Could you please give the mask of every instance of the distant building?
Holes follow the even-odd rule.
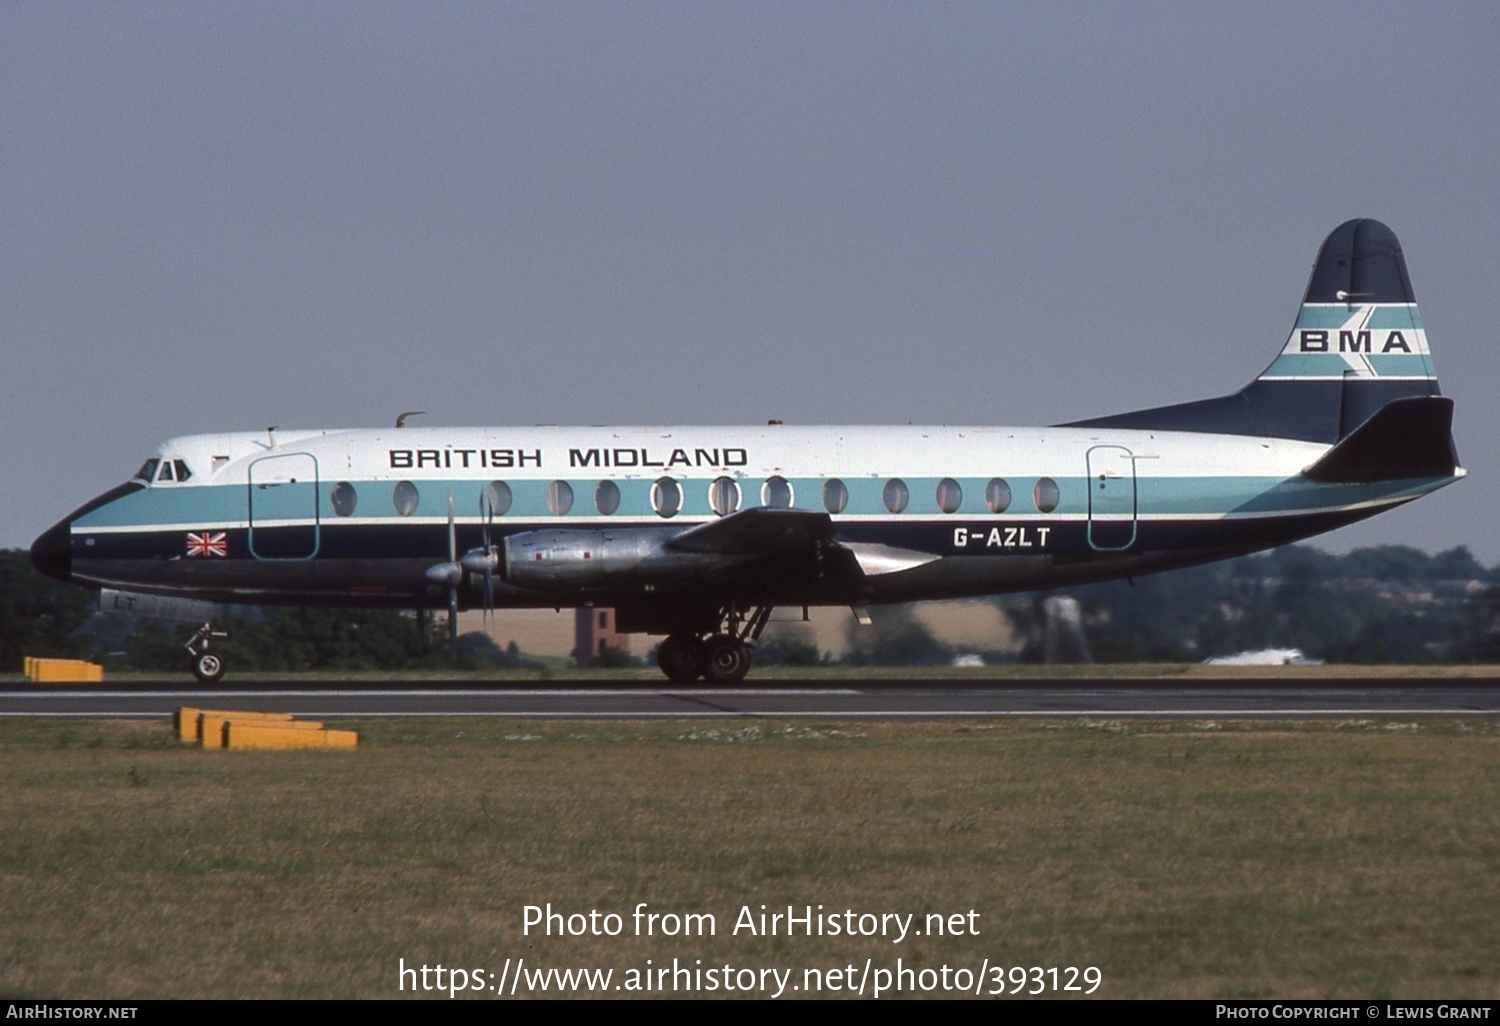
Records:
[[[1299,648],[1287,648],[1283,649],[1269,648],[1261,650],[1240,652],[1232,655],[1208,658],[1202,661],[1207,665],[1252,666],[1291,665],[1322,665],[1323,659],[1307,659]]]
[[[1044,619],[1044,660],[1047,664],[1070,663],[1093,663],[1092,657],[1082,629],[1082,611],[1077,599],[1071,596],[1049,596],[1043,601]]]
[[[575,609],[575,643],[572,654],[577,666],[584,667],[591,665],[596,658],[605,657],[608,649],[620,654],[629,654],[629,636],[618,634],[616,630],[616,616],[613,608],[583,606]]]

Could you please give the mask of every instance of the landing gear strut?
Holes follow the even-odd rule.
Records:
[[[191,669],[196,679],[205,684],[217,683],[224,675],[226,668],[225,662],[221,656],[210,651],[210,647],[212,639],[223,639],[228,637],[227,632],[214,629],[211,623],[204,623],[195,633],[185,646],[192,656]]]
[[[706,635],[683,633],[670,634],[660,645],[658,651],[658,666],[673,683],[688,683],[701,677],[708,682],[724,684],[739,682],[747,675],[753,660],[753,643],[758,639],[770,617],[772,606],[761,606],[747,612],[732,604],[718,610],[716,630]]]

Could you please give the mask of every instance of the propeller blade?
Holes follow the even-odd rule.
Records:
[[[458,618],[458,595],[457,588],[453,587],[448,590],[448,610],[450,650],[450,656],[456,660],[458,653],[458,635],[459,631]]]
[[[449,562],[457,561],[456,544],[456,534],[453,491],[450,489],[448,493],[448,552]]]
[[[492,628],[494,596],[493,583],[493,572],[495,565],[495,550],[492,544],[491,530],[494,516],[494,507],[487,490],[480,494],[483,550],[486,558],[484,568],[484,602],[483,621],[487,632]]]
[[[451,581],[448,594],[450,656],[456,661],[458,653],[458,585],[462,572],[460,568],[460,573]],[[457,564],[456,537],[456,530],[453,493],[451,488],[448,493],[448,551],[450,564]]]

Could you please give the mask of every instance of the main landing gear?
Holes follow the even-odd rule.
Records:
[[[198,681],[207,684],[217,683],[224,675],[226,668],[223,658],[210,650],[211,640],[228,638],[228,633],[214,628],[211,623],[204,623],[185,645],[192,657],[191,670]]]
[[[710,683],[726,684],[741,681],[747,674],[753,662],[753,645],[765,627],[772,610],[770,606],[758,607],[748,613],[732,605],[719,609],[717,629],[707,634],[674,633],[668,636],[658,648],[658,666],[672,682],[686,683],[702,678]]]

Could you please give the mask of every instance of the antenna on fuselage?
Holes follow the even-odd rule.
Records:
[[[404,428],[406,419],[411,416],[424,415],[426,411],[407,411],[399,414],[396,420],[395,427],[399,429]]]
[[[274,433],[278,426],[272,425],[267,428],[269,443],[269,448],[273,449],[277,447],[277,443]]]

